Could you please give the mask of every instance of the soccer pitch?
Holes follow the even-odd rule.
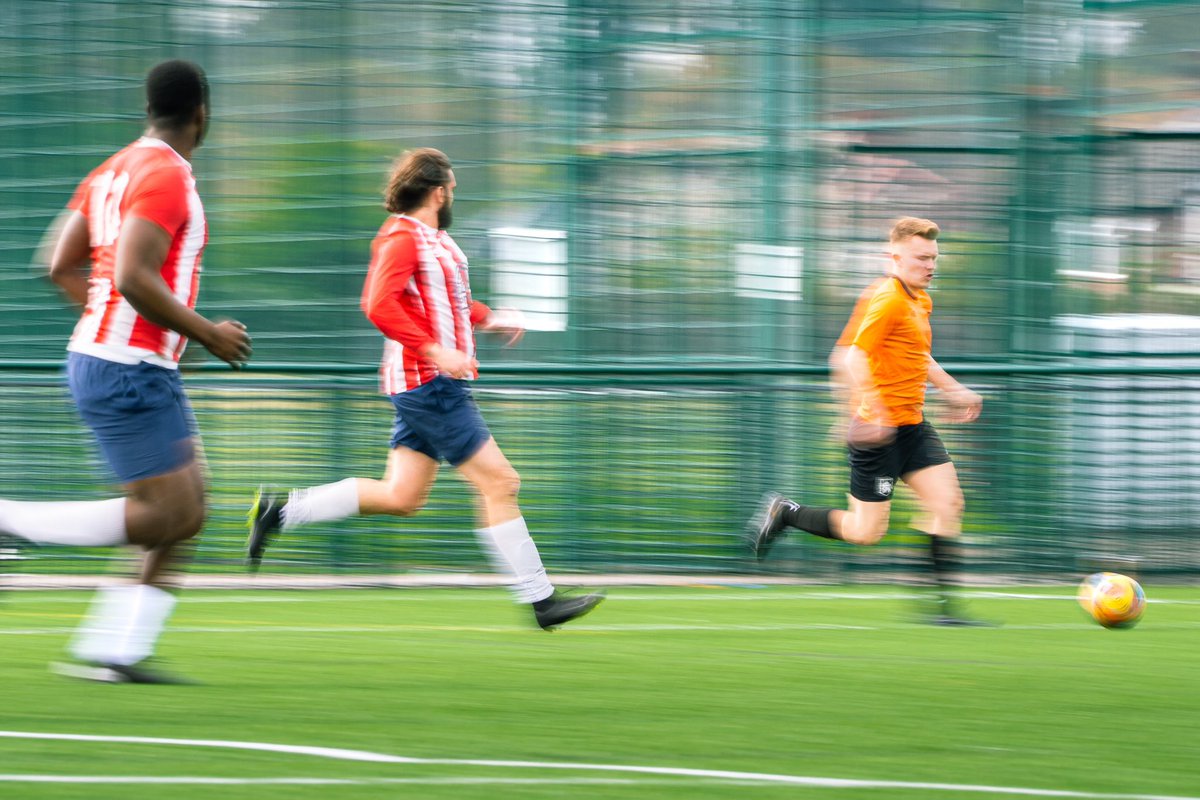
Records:
[[[185,595],[159,650],[167,665],[204,683],[181,687],[86,684],[48,673],[89,599],[84,592],[9,592],[0,599],[0,641],[5,665],[0,750],[0,796],[17,798],[472,798],[835,798],[850,800],[993,797],[1200,798],[1200,590],[1146,586],[1151,603],[1140,626],[1130,631],[1106,631],[1085,618],[1066,586],[971,592],[972,613],[1004,624],[992,629],[946,629],[912,623],[912,597],[897,588],[697,587],[615,589],[596,613],[557,633],[535,631],[499,589],[415,589],[304,591],[191,591]]]

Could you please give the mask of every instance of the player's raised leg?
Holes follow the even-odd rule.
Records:
[[[335,521],[355,516],[379,515],[410,516],[421,510],[425,504],[439,468],[439,461],[424,453],[399,444],[390,451],[384,477],[380,480],[365,478],[348,478],[333,483],[281,492],[275,492],[260,486],[248,513],[247,559],[252,569],[257,569],[265,551],[275,537],[284,531],[306,524]]]
[[[846,541],[855,544],[871,545],[877,543],[886,534],[891,508],[890,501],[882,500],[867,502],[851,496],[848,510],[804,505],[774,492],[769,492],[763,497],[755,514],[748,523],[746,536],[749,547],[759,560],[763,560],[774,543],[784,536],[789,528],[797,529],[821,538]]]

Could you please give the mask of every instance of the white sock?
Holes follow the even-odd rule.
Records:
[[[281,512],[281,527],[286,530],[299,525],[319,522],[340,520],[358,514],[359,508],[356,478],[348,478],[341,481],[309,488],[291,490],[286,503]]]
[[[38,544],[89,546],[113,546],[127,543],[125,516],[126,499],[122,497],[99,501],[41,502],[0,500],[0,530]]]
[[[508,576],[512,582],[511,589],[518,602],[531,603],[548,598],[555,591],[547,576],[535,544],[531,538],[523,516],[506,522],[476,531],[476,535],[488,553],[496,570]]]
[[[176,604],[176,596],[157,587],[144,584],[104,587],[97,594],[85,620],[78,630],[70,648],[73,655],[80,660],[106,664],[132,665],[150,656],[161,633]]]

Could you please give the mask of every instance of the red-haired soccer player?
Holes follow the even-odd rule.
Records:
[[[926,385],[932,382],[953,410],[952,421],[970,422],[979,417],[983,399],[947,374],[932,357],[931,300],[927,291],[937,268],[939,227],[929,220],[908,217],[898,221],[890,231],[891,275],[873,285],[868,301],[860,303],[835,353],[845,352],[844,375],[855,404],[846,435],[851,469],[849,509],[820,508],[803,505],[776,493],[768,493],[749,527],[751,548],[761,560],[788,528],[796,528],[817,536],[864,545],[876,544],[887,533],[893,490],[900,479],[916,493],[925,511],[919,523],[929,536],[930,562],[940,593],[940,608],[933,621],[943,625],[972,624],[951,610],[948,579],[957,561],[954,544],[960,534],[964,502],[956,470],[936,430],[924,417]]]
[[[520,478],[491,435],[467,385],[477,374],[473,328],[505,334],[512,344],[524,331],[512,314],[494,311],[471,297],[467,259],[449,235],[455,178],[449,159],[438,150],[424,148],[407,151],[396,161],[385,191],[385,208],[391,213],[376,236],[361,303],[365,314],[386,337],[381,377],[383,391],[390,396],[395,413],[386,472],[382,480],[354,478],[276,496],[260,489],[250,512],[249,561],[256,566],[274,533],[307,523],[336,520],[355,515],[413,515],[423,506],[443,459],[457,469],[477,491],[481,527],[476,532],[497,570],[509,577],[517,601],[531,606],[535,620],[543,628],[552,629],[593,609],[604,597],[600,594],[565,596],[553,590],[517,502]]]

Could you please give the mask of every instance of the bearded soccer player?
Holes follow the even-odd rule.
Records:
[[[68,344],[68,384],[77,407],[126,493],[122,498],[76,502],[32,502],[0,500],[0,531],[40,544],[95,546],[137,545],[145,552],[138,583],[102,588],[69,648],[76,661],[55,665],[58,671],[77,677],[108,682],[167,683],[180,680],[147,663],[174,605],[172,566],[177,566],[184,543],[199,532],[205,519],[205,479],[195,418],[183,389],[177,365],[189,338],[197,341],[217,357],[237,368],[251,355],[250,338],[241,322],[212,322],[194,311],[208,229],[188,158],[203,139],[209,120],[208,82],[203,71],[192,63],[175,60],[157,64],[146,77],[147,127],[143,136],[104,162],[85,179],[45,240],[50,278],[84,311]]]
[[[890,232],[891,271],[889,276],[871,286],[834,353],[845,352],[844,372],[855,406],[846,432],[850,466],[850,501],[848,510],[807,506],[770,492],[749,526],[751,548],[761,560],[790,527],[818,536],[867,546],[879,542],[887,532],[893,491],[899,479],[915,492],[925,511],[918,524],[929,537],[930,563],[939,592],[939,608],[932,621],[946,625],[977,624],[953,612],[949,579],[957,563],[955,543],[960,534],[964,502],[956,470],[936,430],[924,417],[926,386],[932,382],[952,409],[952,421],[969,422],[979,417],[983,399],[947,374],[932,357],[931,300],[927,291],[937,269],[939,227],[927,219],[905,218],[898,221]]]
[[[306,523],[337,520],[354,515],[413,515],[422,507],[443,460],[457,469],[476,491],[481,527],[475,531],[497,570],[510,579],[517,602],[529,604],[538,625],[549,630],[590,611],[604,598],[600,593],[569,597],[554,591],[516,500],[521,480],[492,437],[472,397],[468,383],[478,375],[473,328],[507,335],[511,345],[524,333],[515,314],[492,310],[471,296],[466,257],[449,235],[455,178],[449,159],[437,149],[423,148],[406,152],[396,161],[385,191],[385,208],[391,213],[375,238],[361,304],[366,317],[386,336],[381,374],[383,390],[391,399],[395,417],[384,479],[353,478],[278,495],[260,489],[249,515],[248,560],[255,569],[271,539],[278,533]]]

